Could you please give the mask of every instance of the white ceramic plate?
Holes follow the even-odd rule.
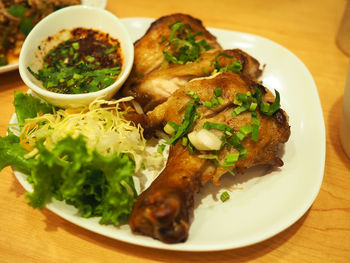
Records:
[[[187,251],[207,251],[228,249],[242,247],[262,241],[275,235],[293,224],[308,210],[318,194],[323,179],[325,156],[325,132],[323,116],[317,90],[313,79],[308,70],[300,60],[285,48],[271,41],[261,37],[243,33],[216,29],[209,29],[225,48],[241,48],[255,57],[266,66],[262,79],[265,85],[272,90],[276,89],[280,92],[282,108],[290,115],[291,136],[284,148],[282,158],[285,164],[279,169],[270,171],[265,167],[253,168],[243,175],[233,176],[225,176],[220,187],[209,185],[203,188],[196,198],[196,204],[194,220],[191,226],[188,240],[184,243],[171,245],[165,244],[151,238],[132,234],[128,225],[118,228],[111,226],[103,226],[98,224],[98,218],[86,219],[77,216],[74,208],[63,203],[55,201],[47,206],[51,211],[73,223],[100,234],[122,241],[138,245],[163,249]],[[135,41],[142,36],[153,20],[143,18],[122,19]],[[25,175],[15,172],[17,178],[27,191],[32,187],[25,181]],[[220,193],[226,190],[230,192],[231,198],[223,204],[219,199]]]
[[[105,8],[107,3],[107,0],[83,0],[81,1],[83,5],[91,6],[101,8]],[[13,70],[18,69],[19,64],[18,61],[16,61],[9,63],[10,64],[4,66],[0,66],[0,74],[3,73],[8,72]]]

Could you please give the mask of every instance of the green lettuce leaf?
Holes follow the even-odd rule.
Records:
[[[75,206],[83,217],[101,216],[100,224],[107,224],[111,223],[117,225],[127,222],[131,210],[136,197],[136,192],[134,186],[132,177],[134,172],[134,163],[130,157],[124,154],[107,157],[102,156],[95,151],[91,153],[87,150],[85,140],[81,136],[76,139],[68,137],[58,142],[54,149],[50,151],[45,148],[42,141],[37,142],[37,147],[40,153],[28,179],[33,184],[34,192],[26,194],[30,203],[33,207],[42,209],[46,203],[50,202],[53,197],[59,200],[64,200],[69,204]]]
[[[52,113],[53,111],[53,106],[47,103],[42,102],[40,99],[34,97],[30,94],[23,94],[25,93],[15,91],[14,96],[14,104],[17,117],[20,125],[24,124],[25,119],[29,118],[33,118],[37,116],[39,112],[40,113]]]
[[[15,169],[19,171],[27,174],[29,173],[33,163],[33,160],[27,159],[23,156],[28,153],[20,144],[19,138],[10,131],[8,131],[9,134],[5,137],[0,137],[0,170],[7,166],[11,166]]]

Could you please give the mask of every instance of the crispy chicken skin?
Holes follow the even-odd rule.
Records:
[[[138,103],[142,106],[144,111],[147,112],[154,109],[158,105],[162,103],[175,91],[181,87],[185,86],[187,82],[193,79],[210,75],[215,69],[214,64],[216,56],[220,54],[225,53],[233,58],[228,58],[224,56],[219,56],[217,60],[220,66],[226,66],[231,64],[235,61],[240,61],[242,68],[241,74],[242,74],[256,80],[261,74],[260,66],[258,61],[243,51],[238,49],[234,49],[232,50],[219,50],[211,52],[206,52],[201,55],[198,61],[185,64],[171,64],[166,67],[159,68],[142,77],[131,80],[125,85],[122,91],[124,96],[133,96]]]
[[[129,223],[132,231],[144,234],[160,240],[167,243],[175,243],[184,241],[188,238],[189,223],[193,215],[194,199],[194,193],[198,192],[201,185],[200,179],[202,170],[204,169],[206,161],[200,158],[196,155],[191,155],[187,149],[178,144],[172,148],[166,166],[161,175],[159,175],[148,189],[140,195],[133,208]]]
[[[134,78],[140,75],[145,75],[154,70],[160,67],[164,59],[163,52],[168,49],[167,44],[168,42],[164,40],[169,38],[171,31],[169,25],[179,21],[185,24],[189,24],[194,32],[202,32],[203,34],[198,36],[198,40],[206,40],[213,50],[221,49],[221,47],[214,36],[206,30],[201,21],[189,15],[179,13],[161,17],[153,22],[150,27],[142,38],[135,42],[134,65],[132,74]]]
[[[233,63],[233,61],[240,61],[243,68],[241,74],[248,76],[253,79],[257,79],[261,74],[259,62],[248,54],[239,49],[227,50],[223,50],[212,34],[206,30],[201,21],[188,15],[182,14],[171,14],[173,15],[163,16],[152,23],[150,27],[142,38],[135,42],[134,48],[135,54],[133,69],[127,81],[119,93],[120,96],[133,96],[135,101],[139,103],[145,112],[152,110],[158,105],[164,102],[174,91],[183,86],[189,81],[195,78],[209,76],[214,70],[215,57],[222,52],[234,58],[231,59],[224,56],[217,57],[219,64],[225,66]],[[211,48],[201,53],[197,60],[183,64],[171,63],[165,63],[164,51],[171,51],[171,46],[168,41],[171,31],[169,26],[176,22],[181,22],[190,26],[194,33],[202,33],[196,36],[196,41],[204,40],[209,44]]]
[[[157,100],[160,104],[165,98],[164,92],[168,93],[176,89],[177,86],[182,86],[186,80],[190,78],[186,72],[182,77],[183,71],[176,74],[177,69],[165,70],[169,67],[177,66],[172,63],[166,63],[163,52],[171,52],[172,47],[168,40],[172,31],[169,26],[177,22],[181,22],[190,26],[194,33],[201,33],[195,37],[197,41],[205,40],[209,44],[211,48],[203,53],[215,52],[222,49],[216,39],[203,25],[201,21],[189,15],[179,13],[161,17],[153,22],[150,27],[142,38],[135,42],[134,47],[134,63],[132,71],[127,81],[119,93],[122,96],[133,96],[141,105],[145,110],[154,108],[156,104],[151,102]],[[154,74],[148,78],[148,75],[159,70],[162,72]],[[170,74],[169,77],[163,74]],[[164,75],[160,78],[158,78],[159,75]],[[147,107],[144,106],[149,103]]]
[[[149,188],[139,196],[133,208],[129,222],[131,229],[136,232],[153,237],[167,243],[184,242],[187,238],[194,207],[194,195],[199,191],[201,186],[211,179],[214,183],[219,184],[219,178],[227,172],[222,168],[216,166],[213,161],[199,158],[200,151],[196,151],[192,155],[180,142],[171,147],[166,167]],[[202,105],[198,107],[197,111],[202,117],[195,122],[192,130],[202,129],[203,125],[206,121],[225,124],[237,131],[244,125],[251,125],[252,119],[250,112],[246,112],[233,117],[232,112],[234,108],[232,102],[238,93],[254,92],[254,87],[259,87],[263,94],[263,100],[268,101],[273,97],[269,91],[254,81],[242,75],[228,71],[209,78],[196,79],[189,82],[183,87],[177,90],[163,103],[147,114],[145,118],[155,127],[159,127],[170,121],[180,124],[184,116],[184,110],[191,99],[185,92],[192,91],[198,95],[201,101],[208,101],[212,98],[214,89],[220,87],[222,91],[223,104],[215,108],[208,108]],[[280,108],[271,116],[267,116],[258,112],[258,118],[260,122],[258,141],[252,141],[249,136],[242,140],[242,144],[247,150],[247,155],[245,159],[240,159],[229,169],[235,169],[238,173],[242,173],[248,168],[256,165],[265,164],[282,167],[283,163],[278,155],[279,145],[286,142],[290,135],[290,128],[288,122],[288,115]],[[219,151],[219,160],[221,163],[227,154],[238,152],[232,146],[231,149],[224,148]],[[220,138],[220,131],[215,130],[217,134]]]

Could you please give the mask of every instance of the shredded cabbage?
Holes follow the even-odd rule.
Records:
[[[95,100],[86,108],[78,110],[74,109],[64,109],[55,110],[53,114],[47,113],[34,118],[26,119],[20,136],[22,145],[31,152],[26,157],[31,157],[36,155],[38,151],[35,147],[36,142],[43,137],[47,149],[53,149],[56,143],[69,135],[76,139],[81,134],[85,140],[89,150],[95,150],[103,156],[110,156],[114,153],[127,153],[135,162],[135,173],[142,167],[160,169],[164,162],[164,158],[162,154],[152,153],[147,150],[147,142],[143,136],[143,128],[139,125],[136,126],[131,122],[123,117],[128,110],[122,108],[124,102],[131,101],[133,97],[127,97],[122,99],[109,101],[103,100]]]

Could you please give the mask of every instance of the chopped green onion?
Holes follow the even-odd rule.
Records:
[[[172,54],[164,51],[163,54],[166,61],[174,63],[183,64],[189,62],[195,61],[199,58],[200,54],[207,50],[208,50],[212,47],[204,40],[196,41],[196,36],[204,34],[201,32],[193,33],[193,30],[189,24],[184,24],[179,21],[175,22],[168,26],[171,30],[168,41],[171,46],[173,50]]]
[[[229,154],[225,157],[224,161],[224,165],[227,166],[233,166],[238,159],[239,159],[239,155],[241,154],[238,153],[231,153],[233,154]]]
[[[235,108],[232,113],[232,116],[236,116],[242,113],[243,112],[248,110],[250,106],[249,105],[248,103],[244,103],[243,105]]]
[[[81,79],[82,77],[83,79],[83,76],[79,74],[75,73],[74,72],[73,78],[77,80]]]
[[[215,90],[213,91],[215,96],[218,97],[220,97],[222,94],[222,89],[220,88],[215,88],[217,89],[213,89]]]
[[[78,42],[76,42],[72,43],[72,45],[73,49],[77,50],[81,47],[80,46]]]
[[[165,144],[160,144],[159,146],[158,144],[157,151],[158,153],[162,154],[166,146]]]
[[[68,87],[74,85],[75,82],[74,79],[71,79],[67,81],[67,85]],[[50,83],[49,81],[48,83]],[[47,87],[49,87],[48,85]]]
[[[215,69],[219,71],[220,71],[221,67],[218,61],[218,58],[222,56],[232,59],[233,59],[233,56],[231,56],[227,54],[222,52],[222,53],[217,54],[214,59],[215,63],[214,64]]]
[[[187,137],[182,137],[182,144],[183,146],[187,146],[189,141]]]
[[[187,93],[186,91],[186,95],[191,96],[189,97],[193,98],[193,100],[197,103],[201,102],[200,101],[200,99],[197,94],[193,91],[188,91]]]
[[[179,126],[177,130],[172,135],[172,137],[165,143],[175,145],[178,140],[189,132],[193,125],[195,121],[198,117],[197,108],[200,105],[196,105],[191,103],[186,107],[184,118],[182,122]]]
[[[214,59],[215,63],[214,64],[215,69],[219,72],[224,72],[228,70],[233,71],[231,72],[239,73],[243,68],[240,61],[235,61],[231,64],[224,67],[221,67],[218,61],[218,59],[221,55],[222,56],[226,57],[230,59],[234,59],[234,57],[229,55],[225,53],[220,53],[216,55]]]
[[[213,129],[224,131],[231,131],[232,129],[232,128],[224,124],[208,122],[205,122],[203,126],[203,128],[208,130]]]
[[[92,63],[95,59],[94,57],[90,56],[86,56],[85,58],[88,62]]]
[[[213,154],[202,154],[197,156],[200,157],[198,158],[213,160],[217,160],[218,158],[218,156]]]
[[[220,105],[221,105],[225,104],[225,100],[221,97],[218,97],[217,99]]]
[[[275,92],[275,99],[273,103],[271,105],[268,113],[266,114],[269,116],[270,116],[277,111],[280,107],[280,95],[278,91],[276,89]]]
[[[240,141],[242,141],[248,134],[252,132],[252,126],[248,125],[244,126],[242,126],[238,131],[236,134]]]
[[[204,106],[208,108],[212,108],[212,103],[209,101],[205,101],[204,104]]]
[[[229,136],[232,136],[232,133],[229,131],[225,131],[225,134]]]
[[[220,200],[223,202],[227,201],[230,197],[230,196],[226,190],[225,192],[223,192],[220,196]]]
[[[260,110],[264,113],[265,113],[269,112],[270,106],[271,105],[265,102],[261,102],[260,105]]]
[[[169,28],[171,28],[172,29],[169,37],[169,42],[172,42],[176,32],[182,28],[184,24],[182,22],[178,21],[174,23],[170,25],[169,24]]]
[[[238,93],[236,96],[236,99],[241,102],[246,103],[248,102],[248,98],[247,94]]]
[[[119,46],[120,45],[115,45],[110,48],[104,51],[104,53],[108,55],[109,54],[115,51],[116,51]]]
[[[219,104],[218,99],[214,97],[213,97],[210,102],[211,102],[213,108],[214,106],[214,108],[217,107]]]
[[[240,106],[244,103],[240,100],[239,100],[237,96],[236,96],[233,102],[234,105],[236,105]]]
[[[252,117],[252,137],[251,137],[253,141],[257,141],[258,139],[259,128],[260,122],[258,118],[257,117],[257,113],[255,112],[253,112],[251,113]]]
[[[246,157],[247,151],[245,147],[241,144],[241,139],[239,139],[243,137],[238,137],[237,134],[233,134],[228,141],[228,143],[234,147],[238,150],[240,154],[240,158],[244,158],[243,159]]]
[[[173,122],[169,122],[164,126],[163,130],[168,134],[173,134],[178,129],[179,125]]]
[[[204,106],[208,108],[214,108],[220,106],[218,105],[223,105],[225,102],[223,98],[221,97],[222,93],[222,89],[221,88],[217,88],[213,90],[214,96],[210,101],[206,101],[204,102]]]
[[[73,59],[73,61],[77,59],[79,55],[79,53],[74,53],[73,57],[72,61]]]
[[[195,150],[194,146],[189,142],[191,141],[188,141],[187,149],[188,149],[191,154],[193,154]]]
[[[257,103],[253,102],[252,102],[249,108],[249,111],[255,111],[257,107]]]
[[[183,62],[178,60],[177,58],[171,55],[167,52],[164,51],[163,54],[165,58],[169,61],[173,62],[174,63],[183,64]]]
[[[225,170],[233,176],[235,176],[235,174],[232,170],[225,166],[220,164],[218,161],[219,160],[213,160],[216,166],[224,169]]]
[[[259,88],[257,87],[256,86],[254,97],[256,98],[260,111],[266,115],[269,116],[273,115],[280,107],[280,95],[278,91],[276,89],[275,92],[276,98],[272,104],[267,103],[262,101],[262,94]]]
[[[225,71],[228,70],[233,71],[231,72],[239,73],[243,68],[243,67],[240,61],[234,61],[232,65],[229,65],[225,67]]]
[[[239,147],[240,149],[239,150],[240,154],[240,158],[245,159],[247,154],[247,149],[246,148],[242,146],[243,147]]]

